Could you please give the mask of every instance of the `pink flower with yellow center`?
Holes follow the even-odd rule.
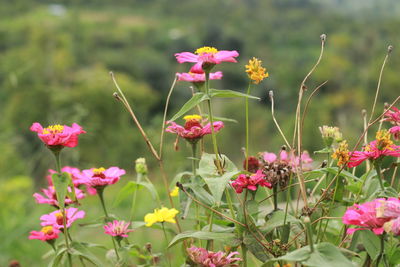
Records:
[[[295,172],[300,165],[300,158],[292,153],[288,153],[286,150],[282,150],[279,154],[279,159],[278,156],[274,153],[266,152],[262,153],[262,157],[264,161],[268,163],[272,163],[278,160],[288,163],[292,168]],[[313,161],[308,152],[307,151],[303,151],[302,155],[301,153],[301,158],[302,168],[304,171],[311,170]]]
[[[194,53],[188,52],[176,53],[175,56],[179,63],[190,62],[196,64],[191,68],[190,72],[202,74],[206,70],[210,70],[214,65],[219,64],[223,62],[232,62],[236,63],[237,62],[235,58],[239,56],[239,53],[236,51],[229,51],[225,50],[219,51],[215,48],[206,46],[198,49]]]
[[[56,229],[60,229],[64,228],[63,222],[64,218],[64,216],[61,210],[58,210],[51,213],[43,215],[40,218],[42,227],[43,226],[51,226]],[[84,211],[80,211],[79,212],[77,208],[70,207],[72,208],[69,208],[65,209],[66,217],[66,227],[69,228],[72,224],[72,223],[78,219],[81,219],[85,217],[85,213]]]
[[[133,231],[132,229],[128,229],[130,223],[126,223],[125,221],[120,221],[114,220],[111,224],[111,222],[107,223],[108,224],[103,226],[104,229],[106,234],[116,237],[128,237],[128,233]]]
[[[193,73],[189,72],[190,73],[177,73],[178,79],[178,81],[185,81],[195,83],[204,83],[205,81],[205,73],[200,73],[202,74],[197,73]],[[212,80],[214,80],[221,79],[223,75],[221,71],[217,71],[219,72],[211,73],[210,74],[209,79]]]
[[[38,133],[38,137],[48,146],[74,147],[78,145],[78,136],[83,133],[87,133],[82,129],[82,127],[75,123],[72,124],[72,128],[66,125],[51,125],[44,129],[40,123],[35,122],[30,128],[31,131]]]
[[[271,184],[270,183],[266,181],[265,176],[262,171],[263,170],[257,170],[257,172],[256,173],[251,175],[251,176],[244,174],[239,175],[237,179],[235,179],[232,183],[232,187],[235,189],[236,193],[242,193],[244,189],[250,190],[252,191],[256,191],[259,185],[260,186],[265,187],[272,188]]]
[[[111,167],[107,169],[101,167],[99,168],[92,168],[87,170],[83,170],[82,173],[82,183],[89,187],[94,188],[103,187],[114,184],[120,180],[120,177],[126,173],[126,171],[117,167]]]
[[[31,231],[30,234],[29,239],[36,239],[44,241],[47,241],[56,239],[60,236],[57,235],[61,232],[56,228],[55,228],[52,226],[45,226],[39,231]]]
[[[368,159],[371,160],[376,160],[382,157],[387,156],[400,157],[400,146],[394,145],[390,138],[390,133],[386,130],[382,130],[377,132],[376,136],[376,140],[371,142],[361,151],[354,151],[351,155],[350,160],[348,163],[348,167],[355,167],[359,165],[364,161]]]
[[[34,193],[33,196],[38,204],[49,204],[53,206],[58,207],[59,205],[57,198],[56,193],[54,186],[49,186],[49,187],[41,189],[43,195],[39,193]],[[75,193],[77,199],[81,199],[85,197],[85,195],[82,190],[79,189],[74,187],[73,189]],[[75,202],[67,196],[66,195],[65,201],[65,205],[69,205]],[[71,187],[68,187],[68,192],[72,192],[72,191]]]
[[[207,267],[238,267],[237,261],[242,261],[242,259],[238,257],[233,257],[240,254],[237,252],[232,252],[227,255],[225,252],[219,251],[218,252],[208,251],[206,249],[193,246],[186,249],[189,256],[192,261],[200,266]]]
[[[203,118],[199,115],[190,115],[183,117],[186,122],[184,126],[179,125],[170,121],[166,123],[170,125],[166,128],[166,132],[174,133],[183,138],[184,138],[190,142],[196,142],[205,135],[211,134],[211,123],[207,123],[204,127],[203,125]],[[215,133],[220,131],[224,126],[223,122],[219,121],[213,122],[214,131]]]

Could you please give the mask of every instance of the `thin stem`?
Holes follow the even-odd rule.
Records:
[[[170,258],[168,252],[168,245],[169,243],[167,234],[165,228],[164,222],[160,223],[162,224],[162,227],[164,235],[167,245],[166,251],[166,255],[167,261],[169,266],[171,267],[171,263]]]
[[[293,173],[291,173],[289,179],[289,183],[287,187],[286,187],[288,191],[287,190],[286,197],[285,213],[284,218],[283,225],[286,225],[287,216],[289,207],[289,202],[291,202],[291,191],[290,189],[292,181]]]
[[[213,227],[213,223],[214,213],[212,212],[210,212],[209,219],[209,232],[212,232]],[[207,250],[213,250],[213,240],[207,240],[207,246],[206,244]]]
[[[380,253],[377,259],[376,266],[379,266],[380,261],[381,261],[384,256],[384,242],[385,234],[381,234],[383,235],[380,235]]]
[[[193,176],[196,176],[197,162],[196,154],[197,150],[197,143],[191,143],[192,153],[192,170]]]
[[[274,108],[274,103],[273,90],[269,91],[269,96],[271,103],[271,112],[272,118],[280,134],[284,140],[286,145],[290,151],[292,148],[289,143],[282,130],[275,117]]]
[[[279,185],[275,184],[273,187],[273,194],[274,198],[273,196],[274,204],[274,211],[277,211],[278,209],[278,193],[277,186]]]
[[[246,140],[245,147],[245,170],[248,170],[248,166],[249,148],[249,99],[246,95],[245,102],[245,125],[246,131],[245,135]],[[247,95],[251,94],[250,93],[251,86],[251,82],[250,81],[247,90]]]
[[[385,189],[385,188],[383,183],[384,179],[382,172],[381,173],[380,163],[376,162],[375,161],[374,166],[375,168],[378,176],[378,180],[382,191],[386,190]]]
[[[246,245],[242,243],[241,245],[242,253],[243,267],[247,267],[247,249]]]

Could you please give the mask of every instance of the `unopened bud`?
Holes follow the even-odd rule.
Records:
[[[146,162],[145,158],[138,158],[135,162],[135,169],[137,174],[139,174],[146,175],[148,171]]]
[[[362,109],[361,114],[363,115],[361,116],[366,116],[367,114],[367,113],[366,109]]]
[[[338,142],[338,143],[342,141],[343,140],[342,135],[338,127],[333,127],[327,126],[323,125],[325,126],[319,127],[319,128],[322,138],[324,141],[327,147],[330,147],[334,141]]]
[[[325,42],[327,37],[327,35],[325,34],[321,34],[320,37],[321,41]]]
[[[270,90],[269,93],[269,97],[272,102],[274,95],[273,90]]]
[[[387,50],[389,54],[390,53],[393,51],[393,46],[391,45],[389,45]]]

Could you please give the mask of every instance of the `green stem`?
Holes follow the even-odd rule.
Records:
[[[291,190],[292,176],[293,173],[291,173],[289,179],[289,180],[286,196],[286,201],[285,212],[283,224],[284,226],[286,223],[287,217],[289,206],[290,201],[291,203]]]
[[[210,212],[209,221],[209,232],[212,232],[213,220],[214,212]],[[212,250],[213,248],[213,240],[207,240],[207,250]]]
[[[278,197],[277,186],[279,185],[275,184],[273,187],[273,193],[274,207],[274,211],[277,211],[278,209]]]
[[[313,235],[310,219],[309,217],[306,217],[304,220],[306,227],[307,231],[308,241],[310,248],[312,254],[314,251]]]
[[[384,240],[385,236],[383,233],[380,237],[380,242],[381,240],[380,245],[381,243],[380,249],[380,253],[377,259],[376,266],[378,267],[381,260],[383,259],[384,255]]]
[[[136,180],[136,184],[135,189],[133,195],[131,209],[130,217],[130,221],[132,221],[135,213],[136,202],[137,196],[138,187],[138,183],[141,179],[142,178],[142,174],[141,173],[137,173]]]
[[[214,129],[214,125],[212,107],[211,101],[212,97],[209,93],[209,71],[205,71],[205,90],[208,97],[207,103],[209,112],[209,117],[211,128],[211,133],[213,145],[214,152],[216,157],[216,163],[219,174],[222,175],[223,173],[221,162],[219,156],[217,141],[216,135]]]
[[[197,143],[196,141],[195,143],[191,143],[192,151],[192,168],[193,176],[196,176],[197,161],[196,159]]]
[[[102,188],[96,188],[97,190],[98,195],[105,215],[105,222],[107,222],[109,217],[106,207],[103,194],[104,190],[104,187],[100,187]],[[116,244],[114,238],[111,236],[112,241],[115,253],[116,253],[117,260],[119,261],[120,258],[118,252]]]
[[[245,162],[246,166],[245,170],[248,170],[248,166],[249,148],[249,99],[250,98],[246,97],[245,102],[245,122],[246,132],[246,136],[245,157]],[[247,90],[247,95],[251,94],[250,93],[251,86],[251,82],[250,81]]]
[[[380,164],[381,163],[375,162],[374,165],[377,173],[380,186],[383,192],[385,190],[384,183],[383,185],[384,178],[381,171]]]
[[[166,252],[167,256],[166,254],[167,261],[169,266],[171,267],[171,264],[170,259],[168,253],[168,243],[169,245],[167,234],[165,229],[164,222],[160,223],[162,224],[162,227],[165,238],[167,245]]]
[[[245,246],[242,242],[241,246],[242,252],[243,267],[247,267],[247,249],[246,244]]]

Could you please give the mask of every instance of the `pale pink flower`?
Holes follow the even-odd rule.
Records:
[[[195,53],[185,52],[175,54],[176,59],[179,63],[190,62],[196,64],[191,68],[190,72],[202,74],[204,72],[203,68],[208,68],[214,66],[215,64],[219,64],[223,62],[237,62],[235,58],[239,56],[239,53],[236,51],[227,51],[225,50],[219,51],[215,48],[211,47],[204,47],[197,49]]]
[[[114,184],[120,180],[120,177],[126,173],[126,171],[117,167],[111,167],[107,169],[106,169],[102,167],[100,168],[93,168],[85,170],[82,171],[82,183],[83,183],[88,187],[94,188],[101,187],[105,187],[105,186]]]
[[[57,235],[61,232],[56,228],[55,228],[52,226],[46,226],[42,228],[41,231],[31,231],[30,234],[29,239],[36,239],[44,241],[48,241],[56,239],[60,236]]]
[[[52,226],[57,229],[59,229],[64,228],[63,221],[64,216],[61,210],[57,210],[48,214],[42,215],[40,218],[42,227],[43,226]],[[65,209],[66,215],[66,227],[69,228],[75,220],[84,218],[85,217],[85,213],[84,211],[80,211],[79,212],[77,208],[70,207],[72,208],[67,208]]]
[[[198,115],[190,115],[183,118],[187,121],[184,126],[178,125],[177,123],[170,121],[166,123],[170,125],[166,128],[166,132],[174,133],[179,135],[180,137],[184,138],[189,141],[196,141],[204,136],[204,135],[211,134],[211,124],[207,123],[204,127],[202,124],[202,117]],[[213,123],[214,131],[215,133],[220,131],[224,126],[223,121],[217,121]]]
[[[383,227],[385,223],[391,220],[391,218],[380,218],[377,216],[377,212],[384,203],[385,199],[381,198],[382,199],[375,199],[374,201],[368,202],[361,204],[356,204],[348,208],[343,216],[342,220],[344,224],[351,225],[359,226],[362,228],[349,228],[347,231],[348,234],[351,234],[358,230],[372,230],[375,234],[379,235],[383,233],[384,229]]]
[[[233,257],[240,254],[237,252],[231,252],[227,256],[225,252],[219,251],[218,252],[208,251],[206,249],[193,246],[186,249],[188,254],[190,258],[194,263],[198,264],[203,267],[227,267],[229,266],[234,267],[238,267],[237,261],[242,261],[242,259],[238,257]]]
[[[31,131],[38,133],[38,137],[48,146],[53,147],[51,146],[74,147],[78,145],[78,136],[83,133],[87,133],[82,129],[82,127],[75,123],[72,124],[72,128],[66,125],[51,125],[44,129],[40,123],[35,122],[30,128]]]
[[[41,190],[44,195],[38,193],[34,193],[33,196],[38,204],[49,204],[53,206],[58,207],[59,205],[57,198],[56,193],[54,186],[49,186],[46,188],[42,188]],[[81,199],[85,197],[85,195],[82,190],[79,189],[74,187],[75,194],[77,199]],[[67,196],[66,195],[65,201],[65,205],[69,205],[75,202]],[[71,187],[68,187],[68,192],[72,192],[72,191]]]
[[[396,198],[389,198],[386,200],[380,200],[381,205],[377,208],[377,217],[382,218],[391,218],[391,219],[395,218],[400,217],[400,200]]]
[[[236,193],[242,193],[244,189],[247,189],[252,191],[256,191],[259,185],[260,186],[265,187],[272,188],[271,184],[270,183],[266,181],[265,176],[262,171],[263,170],[257,170],[257,172],[256,173],[251,175],[251,176],[244,174],[240,174],[237,179],[235,179],[232,183],[232,187],[235,189]]]
[[[262,153],[262,157],[266,163],[272,163],[278,160],[281,161],[288,163],[292,168],[295,172],[300,165],[300,161],[298,156],[294,155],[294,153],[289,153],[285,150],[281,150],[279,154],[279,159],[277,155],[273,153],[267,152]],[[307,171],[312,169],[312,165],[313,161],[308,152],[304,150],[301,156],[302,170]]]
[[[133,231],[132,229],[128,229],[130,223],[126,223],[125,221],[120,221],[114,220],[112,223],[110,222],[103,226],[104,229],[106,234],[113,236],[126,237],[128,237],[128,233]]]
[[[396,125],[400,126],[400,110],[398,108],[394,107],[392,107],[392,110],[387,110],[384,116],[384,121],[388,121],[395,125]]]
[[[393,138],[396,140],[400,140],[400,126],[395,126],[389,129],[390,134],[392,134]]]
[[[348,163],[348,167],[354,167],[359,165],[364,161],[368,159],[371,160],[375,160],[381,157],[386,156],[400,157],[400,146],[397,146],[393,144],[390,145],[382,148],[379,147],[376,140],[371,142],[365,147],[363,151],[354,151],[351,155],[350,159]]]
[[[177,73],[178,79],[178,81],[185,81],[195,83],[204,83],[205,81],[205,73],[200,73],[202,74],[196,73],[192,73],[188,72],[190,73]],[[216,80],[221,79],[223,75],[221,71],[217,71],[219,72],[211,73],[210,72],[209,79],[212,80]]]

